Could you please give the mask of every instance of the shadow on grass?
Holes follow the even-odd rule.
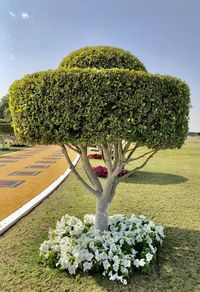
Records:
[[[186,182],[188,179],[182,176],[166,173],[147,172],[143,171],[139,171],[134,174],[133,174],[128,178],[125,180],[123,181],[127,183],[140,184],[144,184],[161,185],[178,184]]]

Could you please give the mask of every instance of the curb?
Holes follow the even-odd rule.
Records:
[[[71,170],[68,166],[68,168],[64,173],[63,175],[62,175],[51,184],[43,191],[20,208],[7,217],[1,221],[0,222],[0,235],[2,234],[6,231],[12,226],[19,220],[26,215],[34,208],[39,204],[55,190],[66,178],[71,172]],[[78,162],[80,157],[80,155],[79,154],[73,162],[74,167]]]

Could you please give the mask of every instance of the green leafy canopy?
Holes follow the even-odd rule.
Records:
[[[87,68],[110,69],[115,68],[146,71],[145,67],[140,60],[127,51],[117,48],[106,46],[98,46],[94,47],[88,47],[82,48],[71,53],[65,58],[64,58],[59,67],[60,68],[75,68],[73,67],[82,68]]]
[[[183,143],[188,130],[189,96],[189,88],[184,82],[177,78],[169,76],[164,76],[147,73],[143,64],[128,52],[110,47],[87,47],[72,53],[61,62],[59,69],[50,71],[31,74],[16,82],[10,87],[10,106],[15,132],[20,140],[35,144],[55,144],[61,142],[75,144],[82,143],[86,144],[95,143],[115,142],[120,139],[137,142],[150,148],[162,149],[171,148],[179,148]]]

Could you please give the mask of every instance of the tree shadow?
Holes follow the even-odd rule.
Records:
[[[125,183],[142,184],[162,185],[177,184],[183,183],[187,181],[188,179],[185,177],[173,174],[166,173],[148,172],[143,171],[139,171],[135,173],[131,175],[131,176],[124,180]]]

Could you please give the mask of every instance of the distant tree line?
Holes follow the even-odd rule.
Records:
[[[15,137],[13,127],[11,126],[11,122],[12,120],[9,108],[9,96],[8,94],[4,96],[3,96],[0,101],[0,142],[2,146],[2,148],[5,148],[6,140],[11,140],[13,144],[14,143],[17,144],[17,141]]]
[[[188,132],[188,136],[191,137],[196,137],[196,136],[200,137],[200,132]]]
[[[9,108],[9,94],[7,94],[1,98],[0,103],[0,120],[5,122],[10,123],[11,121],[11,114]]]

